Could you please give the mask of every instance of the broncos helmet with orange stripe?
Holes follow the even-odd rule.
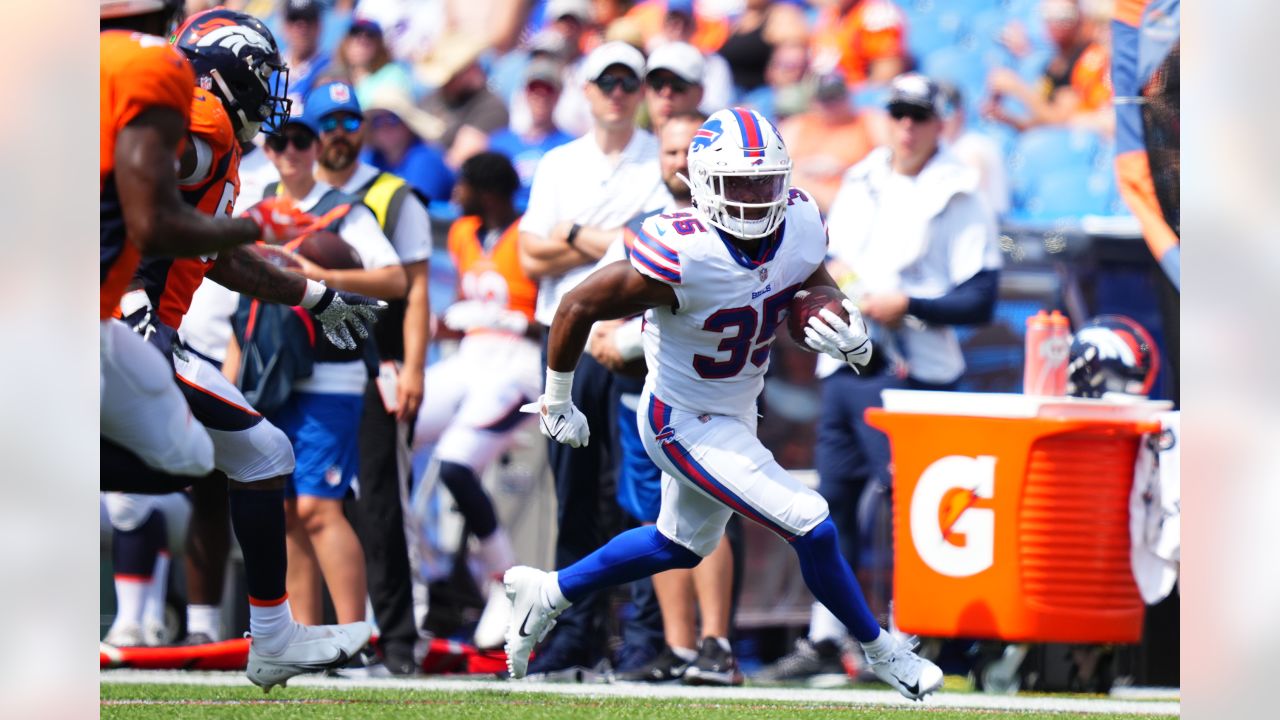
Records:
[[[278,132],[288,121],[291,101],[287,99],[288,70],[270,30],[259,20],[247,14],[222,8],[215,8],[191,16],[176,32],[171,41],[190,60],[200,85],[219,97],[231,118],[238,139],[242,142],[251,141],[260,129],[268,133]]]
[[[690,188],[694,204],[705,213],[710,223],[738,238],[753,239],[768,236],[778,228],[785,214],[792,164],[784,142],[776,127],[756,111],[737,107],[718,111],[711,115],[696,132],[688,151],[689,178],[683,178]]]
[[[1092,319],[1076,332],[1070,350],[1067,393],[1072,396],[1099,398],[1108,393],[1120,393],[1132,396],[1146,397],[1153,387],[1160,365],[1159,351],[1152,337],[1144,327],[1129,317],[1118,315],[1102,315]]]

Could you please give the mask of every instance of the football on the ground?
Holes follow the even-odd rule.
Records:
[[[283,247],[258,243],[247,247],[265,260],[282,269],[295,271],[300,270],[301,266],[291,252]]]
[[[841,304],[845,296],[838,288],[827,286],[814,286],[797,292],[790,303],[787,323],[790,336],[802,349],[813,352],[806,343],[805,329],[812,317],[820,317],[819,312],[824,308],[829,310],[845,321],[849,321],[849,314]]]
[[[296,249],[296,252],[322,268],[335,270],[346,269],[358,269],[364,267],[359,253],[337,234],[326,230],[319,230],[304,236]]]

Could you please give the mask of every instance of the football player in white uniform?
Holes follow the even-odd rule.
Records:
[[[919,699],[942,686],[942,671],[878,625],[845,559],[824,498],[788,474],[756,437],[756,400],[762,390],[773,338],[795,293],[803,287],[835,284],[825,268],[826,234],[817,206],[803,190],[789,186],[791,161],[775,127],[755,111],[736,108],[716,112],[697,130],[688,152],[693,208],[647,219],[628,259],[600,269],[564,298],[551,325],[545,393],[525,410],[538,413],[543,434],[575,447],[589,443],[590,428],[569,397],[574,370],[594,322],[645,312],[644,339],[648,373],[637,419],[646,450],[663,472],[662,503],[657,524],[624,532],[581,561],[553,573],[517,566],[506,573],[505,586],[515,606],[505,644],[512,677],[524,676],[531,651],[565,608],[593,591],[673,568],[694,566],[716,547],[731,513],[737,512],[775,532],[795,549],[808,587],[859,639],[874,672],[908,698]],[[871,345],[856,306],[845,300],[849,323],[827,310],[809,321],[808,347],[858,367],[871,359]]]

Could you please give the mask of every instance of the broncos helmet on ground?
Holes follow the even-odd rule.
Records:
[[[693,201],[713,225],[739,238],[750,239],[765,237],[775,231],[784,218],[790,182],[791,162],[783,140],[775,127],[757,111],[737,107],[718,111],[711,115],[696,132],[688,151],[689,176],[685,181],[690,187]]]
[[[288,71],[271,32],[261,21],[249,15],[223,8],[215,8],[192,16],[174,33],[173,42],[190,60],[200,85],[218,96],[230,115],[238,140],[248,142],[261,130],[270,133],[280,131],[288,120],[291,101],[287,99]]]
[[[1068,396],[1097,398],[1112,392],[1143,397],[1149,395],[1159,369],[1160,361],[1159,352],[1150,334],[1140,324],[1128,317],[1119,315],[1101,315],[1091,320],[1076,332],[1071,345],[1068,372]]]

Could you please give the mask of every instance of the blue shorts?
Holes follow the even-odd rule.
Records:
[[[363,397],[358,395],[294,393],[285,405],[270,420],[288,436],[293,447],[296,461],[294,471],[285,492],[290,497],[301,495],[340,500],[345,497],[357,473],[358,461],[358,433],[363,407]]]
[[[661,471],[654,463],[646,451],[640,435],[636,410],[619,401],[617,405],[617,425],[620,454],[617,475],[617,503],[635,520],[646,523],[656,523],[661,507]]]

